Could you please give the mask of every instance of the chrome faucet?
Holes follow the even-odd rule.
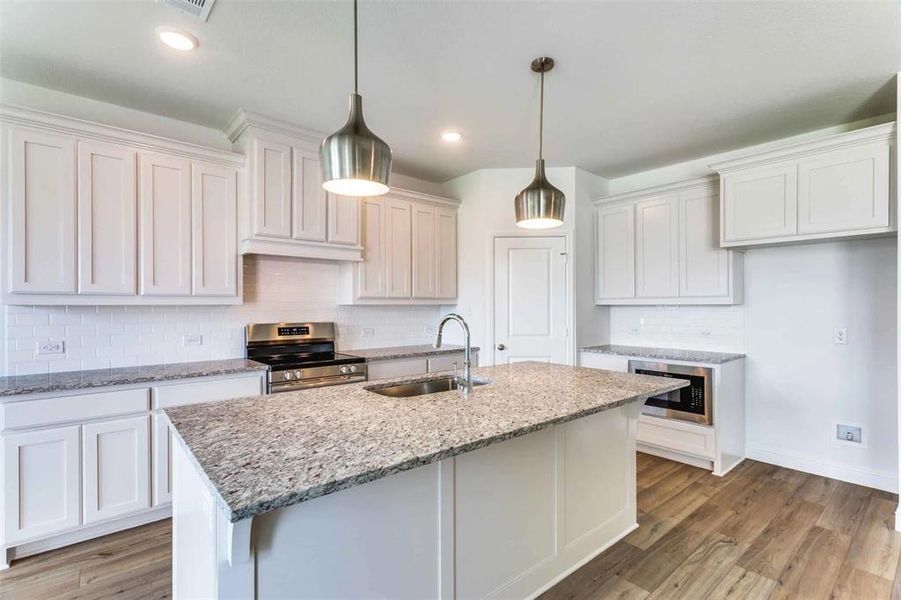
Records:
[[[447,322],[453,320],[458,322],[461,326],[464,332],[465,338],[464,363],[464,374],[462,380],[455,376],[458,385],[463,391],[464,395],[471,393],[473,388],[471,370],[471,346],[470,331],[468,326],[463,317],[455,313],[449,313],[440,320],[437,330],[437,337],[433,347],[440,348],[442,344],[442,334],[444,326]]]

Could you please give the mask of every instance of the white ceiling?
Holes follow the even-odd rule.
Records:
[[[360,5],[361,89],[368,125],[392,145],[398,172],[439,181],[480,168],[530,166],[536,155],[538,79],[528,68],[531,59],[544,53],[557,59],[557,67],[546,79],[546,157],[549,165],[574,165],[611,177],[894,111],[894,75],[901,67],[898,2],[754,2],[720,1],[619,2],[437,1],[362,0]],[[217,1],[206,24],[153,1],[0,2],[0,76],[218,128],[240,107],[327,132],[343,124],[352,78],[352,11],[350,1]],[[197,51],[183,55],[160,45],[153,30],[160,24],[181,25],[200,39]],[[439,141],[439,131],[454,125],[466,135],[458,148]]]

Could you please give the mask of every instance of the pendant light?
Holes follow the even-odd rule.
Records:
[[[358,94],[357,7],[357,0],[354,0],[354,90],[350,97],[350,112],[348,120],[343,127],[323,140],[320,149],[320,159],[323,187],[326,191],[345,196],[374,196],[383,194],[389,191],[388,181],[392,157],[390,147],[382,140],[368,129],[364,121],[362,110],[362,97]]]
[[[553,69],[555,62],[551,57],[540,57],[532,61],[531,66],[532,71],[539,73],[541,78],[540,95],[539,144],[539,157],[536,163],[535,175],[533,181],[515,197],[514,204],[516,224],[520,227],[530,229],[546,229],[561,226],[563,222],[565,203],[565,197],[562,191],[550,184],[547,179],[543,157],[543,117],[544,77],[545,73]]]

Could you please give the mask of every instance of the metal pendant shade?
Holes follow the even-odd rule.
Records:
[[[343,127],[323,140],[320,149],[320,159],[323,187],[326,191],[340,195],[353,196],[374,196],[386,193],[390,190],[388,183],[392,157],[390,147],[366,126],[362,110],[362,98],[358,92],[357,21],[357,0],[354,0],[354,91],[350,97],[350,112],[348,120]]]
[[[565,205],[565,196],[562,191],[555,187],[547,180],[543,155],[543,115],[544,73],[551,70],[554,65],[553,59],[546,57],[539,57],[530,64],[533,71],[540,73],[541,77],[541,95],[539,129],[539,157],[536,163],[535,175],[531,183],[516,196],[514,202],[515,217],[517,226],[529,229],[547,229],[561,226],[563,222]]]

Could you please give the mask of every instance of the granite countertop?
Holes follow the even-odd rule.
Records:
[[[87,389],[107,386],[144,383],[268,370],[268,365],[242,358],[210,361],[201,361],[132,367],[63,372],[58,373],[0,377],[0,398],[19,395],[69,390]]]
[[[435,348],[431,345],[423,344],[425,345],[419,345],[388,347],[364,349],[348,350],[342,350],[341,353],[364,358],[368,362],[406,358],[425,357],[463,352],[465,348],[463,346],[448,344],[444,345],[440,348]],[[474,353],[479,351],[478,347],[473,346],[470,350]]]
[[[407,398],[390,398],[373,393],[366,388],[389,386],[391,381],[420,381],[444,376],[436,375],[352,384],[165,409],[179,440],[205,475],[218,501],[234,522],[328,494],[564,422],[686,386],[686,381],[535,362],[525,362],[475,369],[474,376],[491,382],[476,388],[470,398],[465,400],[457,390]]]
[[[745,358],[744,354],[714,352],[710,351],[700,351],[666,348],[620,345],[613,345],[591,346],[580,348],[580,351],[612,355],[692,362],[711,364],[721,364]]]

